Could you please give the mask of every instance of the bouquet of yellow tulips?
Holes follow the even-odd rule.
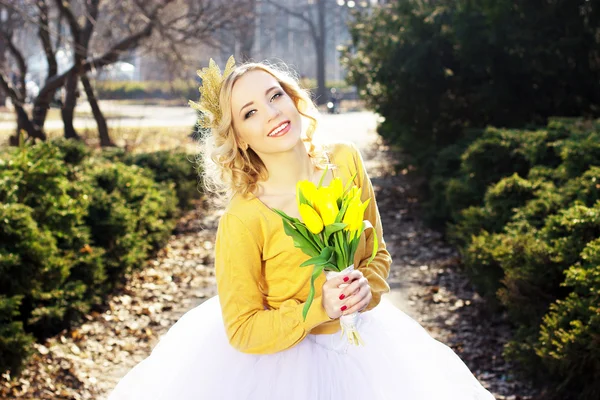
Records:
[[[292,238],[295,246],[311,257],[299,266],[304,267],[313,265],[309,295],[303,309],[304,320],[315,296],[314,282],[322,272],[326,272],[327,279],[334,276],[348,273],[353,270],[353,260],[362,233],[369,228],[373,228],[371,223],[364,219],[364,212],[371,199],[361,202],[361,190],[356,186],[351,186],[352,178],[344,189],[341,178],[334,178],[329,186],[322,186],[323,180],[327,172],[327,168],[318,185],[306,180],[297,183],[297,201],[302,221],[288,215],[280,210],[273,210],[282,217],[285,233]],[[363,343],[356,328],[358,313],[341,316],[342,334],[346,333],[350,343],[355,344]],[[368,262],[372,261],[376,254],[378,246],[376,234],[374,236],[374,245],[371,256]]]

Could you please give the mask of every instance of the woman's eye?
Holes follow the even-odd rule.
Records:
[[[272,96],[270,101],[272,102],[273,101],[277,98],[281,97],[284,94],[281,92],[277,92]],[[249,112],[245,114],[244,118],[247,119],[253,115],[256,111],[257,110],[250,110]]]
[[[272,101],[277,98],[283,95],[282,94],[281,92],[280,92],[276,92],[278,93],[275,93],[271,99],[271,101]]]

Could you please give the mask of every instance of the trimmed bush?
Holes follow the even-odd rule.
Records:
[[[67,140],[45,142],[4,151],[0,164],[0,276],[0,371],[10,370],[13,375],[21,369],[33,338],[42,339],[77,324],[91,308],[101,305],[112,290],[120,286],[126,273],[143,267],[147,257],[165,245],[180,213],[177,204],[189,205],[191,197],[197,194],[189,189],[198,183],[192,165],[184,156],[161,153],[132,156],[116,150],[105,154],[116,159],[125,158],[149,167],[144,168],[98,157],[80,143]],[[178,180],[181,195],[178,203],[175,183],[171,180]]]
[[[23,324],[19,319],[20,315],[19,308],[23,296],[16,296],[8,297],[4,295],[0,295],[0,356],[0,371],[10,370],[14,375],[19,374],[23,366],[23,360],[27,358],[31,353],[31,346],[34,341],[33,337],[25,332],[23,328]]]
[[[158,184],[149,177],[144,175],[140,167],[116,163],[99,163],[88,173],[95,189],[91,196],[86,223],[90,228],[93,241],[96,245],[105,249],[104,262],[109,289],[125,274],[136,268],[140,268],[151,250],[156,250],[165,244],[174,226],[173,218],[176,211],[176,199],[173,189],[173,184],[165,185]]]
[[[562,285],[574,289],[565,299],[557,301],[550,306],[550,311],[544,316],[539,338],[534,350],[553,376],[560,380],[565,389],[581,390],[578,398],[585,400],[596,400],[600,394],[600,380],[596,378],[600,372],[600,346],[598,342],[600,334],[600,237],[588,243],[581,254],[581,262],[570,267],[566,272],[566,278]]]
[[[582,174],[593,165],[600,165],[600,127],[598,132],[588,132],[581,134],[575,133],[567,140],[561,150],[561,155],[567,175],[570,178],[576,177]]]
[[[552,120],[544,130],[527,131],[488,129],[461,154],[459,172],[453,174],[446,169],[443,173],[452,177],[446,180],[440,175],[433,177],[431,186],[443,187],[445,196],[438,196],[435,203],[440,211],[448,213],[447,234],[463,255],[464,268],[479,293],[495,305],[504,309],[515,326],[514,337],[505,347],[505,357],[517,362],[519,369],[543,384],[549,384],[558,397],[569,398],[569,394],[578,390],[583,393],[581,399],[593,398],[598,393],[595,376],[600,361],[597,352],[589,352],[580,366],[575,353],[595,343],[597,310],[587,307],[597,300],[591,289],[579,290],[565,275],[581,274],[582,265],[587,265],[584,256],[589,258],[587,249],[600,235],[600,153],[596,154],[599,141],[596,123],[584,123],[573,120]]]
[[[182,209],[189,209],[192,205],[192,201],[201,196],[201,186],[198,181],[198,174],[193,163],[185,153],[174,153],[166,151],[160,151],[156,152],[130,155],[123,160],[128,166],[133,164],[151,170],[155,181],[160,182],[173,182],[178,200],[178,207]]]
[[[479,235],[473,236],[469,243],[468,247],[461,249],[465,270],[478,292],[492,304],[497,305],[498,301],[496,297],[496,293],[500,287],[500,282],[504,274],[500,262],[510,250],[502,242],[502,237],[498,235],[491,235],[487,232],[483,231]]]

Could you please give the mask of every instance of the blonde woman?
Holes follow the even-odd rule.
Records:
[[[262,63],[249,63],[235,67],[231,58],[222,76],[215,64],[204,70],[200,104],[195,105],[204,113],[200,123],[205,129],[203,144],[204,181],[206,189],[228,202],[217,231],[215,261],[218,295],[185,314],[160,341],[149,357],[130,371],[115,388],[110,399],[352,400],[404,399],[409,400],[488,400],[493,399],[451,349],[434,339],[416,322],[381,297],[390,289],[386,282],[391,260],[383,239],[382,227],[371,183],[358,150],[350,143],[332,143],[318,148],[312,141],[317,122],[314,105],[290,72]],[[326,279],[321,275],[315,283],[316,295],[305,320],[301,312],[309,292],[311,269],[298,266],[308,258],[284,232],[282,220],[272,209],[278,209],[300,219],[296,199],[296,183],[301,180],[319,181],[327,165],[326,184],[338,176],[345,183],[353,177],[363,192],[363,199],[372,198],[364,215],[375,229],[364,232],[354,262],[355,270],[345,278]],[[360,311],[359,329],[365,345],[355,347],[340,335],[340,316]],[[379,246],[376,257],[367,265],[374,238],[377,234]]]

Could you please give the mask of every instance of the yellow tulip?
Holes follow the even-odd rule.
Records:
[[[351,233],[351,237],[355,237],[355,232],[362,227],[362,219],[360,213],[360,200],[357,200],[355,196],[355,198],[351,199],[346,211],[342,220],[343,224],[344,223],[348,225],[343,229]]]
[[[313,205],[315,195],[317,191],[316,185],[312,182],[307,180],[298,181],[296,190],[298,207],[300,204],[300,193],[302,193],[303,197],[307,200],[308,204]]]
[[[342,197],[344,189],[343,186],[341,179],[339,177],[335,178],[334,178],[329,186],[333,196],[336,200],[336,201],[340,199]]]
[[[306,204],[301,204],[299,207],[299,212],[302,219],[304,223],[310,231],[314,234],[318,234],[322,231],[324,226],[321,218],[317,212],[313,208]]]
[[[364,212],[370,201],[368,198],[364,203],[361,203],[359,194],[351,199],[344,216],[342,222],[348,225],[343,229],[351,233],[351,238],[354,238],[359,235],[359,234],[362,229],[364,217]]]
[[[335,222],[335,220],[339,212],[337,202],[330,187],[322,187],[317,190],[314,199],[314,204],[315,208],[319,214],[323,221],[324,225],[329,225]]]

